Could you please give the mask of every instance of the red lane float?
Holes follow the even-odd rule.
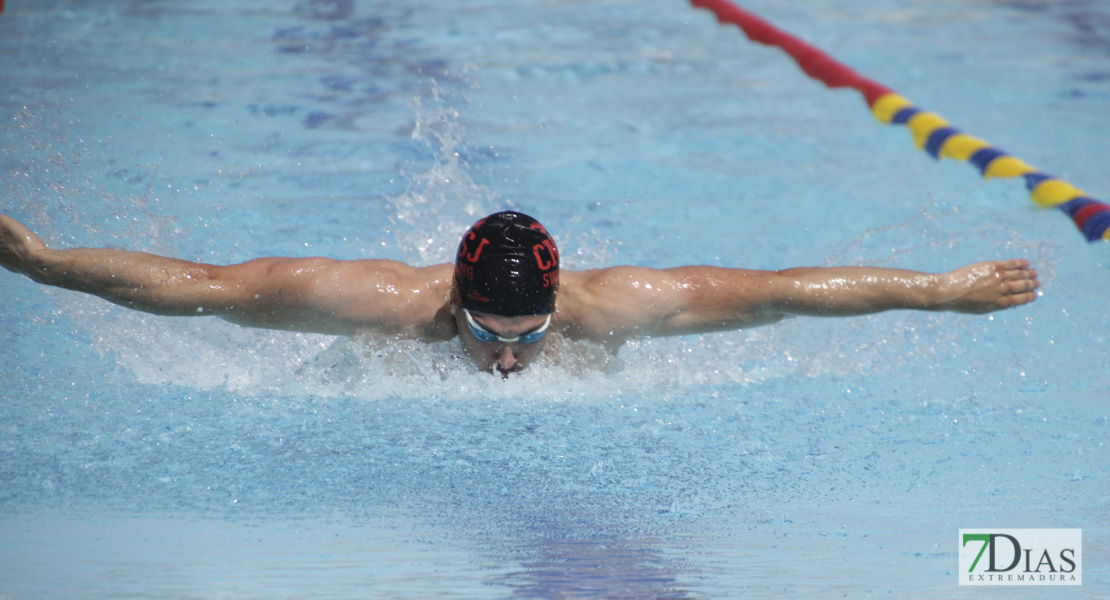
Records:
[[[1110,240],[1110,206],[1091,197],[1066,181],[1042,172],[1014,156],[951,126],[943,117],[916,107],[908,100],[882,84],[863,76],[818,48],[726,0],[690,0],[693,7],[712,11],[721,23],[735,25],[752,41],[780,48],[793,58],[806,74],[832,88],[852,88],[861,93],[876,119],[883,123],[904,125],[911,130],[916,145],[937,159],[948,157],[966,161],[978,168],[985,178],[997,177],[1006,178],[1023,177],[1034,202],[1041,206],[1058,208],[1070,217],[1088,241]]]

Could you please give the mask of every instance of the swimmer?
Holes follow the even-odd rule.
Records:
[[[507,375],[524,368],[542,353],[551,331],[568,339],[594,341],[614,353],[629,339],[742,329],[771,324],[792,316],[854,316],[899,309],[980,314],[1031,303],[1037,298],[1038,276],[1025,259],[980,262],[940,274],[876,267],[809,267],[770,271],[691,265],[664,269],[624,266],[581,271],[561,270],[558,248],[544,227],[530,216],[507,210],[478,220],[462,237],[454,264],[414,267],[398,261],[373,259],[344,261],[325,258],[261,258],[229,266],[203,264],[132,251],[92,248],[52,249],[18,221],[0,214],[0,264],[39,283],[92,294],[127,308],[168,316],[212,315],[245,326],[342,335],[374,333],[432,342],[460,338],[463,349],[480,370]]]

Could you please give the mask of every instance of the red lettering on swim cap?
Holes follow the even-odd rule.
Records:
[[[552,255],[554,263],[557,269],[559,265],[559,252],[552,239],[550,237],[543,241],[544,245],[548,248]]]
[[[533,254],[536,259],[538,267],[543,271],[547,271],[558,266],[558,255],[552,242],[548,239],[533,246]],[[540,254],[543,249],[547,249],[546,258]]]
[[[472,253],[466,254],[464,255],[467,260],[472,263],[477,262],[478,259],[484,247],[490,243],[487,238],[482,238],[477,247]]]
[[[559,273],[556,269],[556,271],[548,272],[543,274],[543,287],[547,288],[550,287],[558,287],[559,277]]]
[[[457,257],[466,257],[466,252],[467,240],[472,240],[476,238],[476,234],[472,230],[467,232],[463,239],[460,241],[459,248],[457,253]]]

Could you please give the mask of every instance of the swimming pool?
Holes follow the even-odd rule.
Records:
[[[75,1],[7,2],[0,16],[4,188],[0,206],[59,246],[110,245],[226,264],[268,254],[398,258],[424,264],[444,261],[474,216],[508,206],[543,219],[558,240],[567,268],[698,263],[764,268],[847,263],[941,270],[984,258],[1027,256],[1041,270],[1044,296],[1029,308],[980,317],[895,313],[853,320],[793,320],[768,329],[634,343],[603,371],[549,363],[508,382],[469,372],[453,348],[245,330],[215,320],[154,318],[1,274],[0,597],[732,598],[737,597],[1012,597],[1015,590],[957,587],[956,539],[959,528],[1083,528],[1086,572],[1081,597],[1109,597],[1107,405],[1107,249],[1084,241],[1060,212],[1036,209],[1018,182],[982,180],[965,164],[929,160],[900,129],[876,124],[856,93],[829,90],[804,76],[780,51],[757,45],[682,2],[202,2]],[[1107,200],[1110,177],[1101,158],[1110,85],[1110,9],[1098,3],[812,2],[788,5],[762,0],[742,4],[973,133]]]

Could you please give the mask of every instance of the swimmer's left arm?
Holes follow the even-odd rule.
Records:
[[[796,268],[775,273],[776,282],[764,290],[768,295],[764,310],[780,311],[784,314],[818,316],[854,316],[900,309],[981,314],[1034,302],[1039,284],[1037,273],[1025,259],[978,262],[946,273],[934,274],[908,270],[874,267]]]
[[[781,271],[765,271],[698,266],[658,270],[634,267],[621,267],[591,272],[587,288],[593,291],[594,307],[582,320],[599,336],[599,330],[618,342],[635,337],[677,335],[746,328],[772,323],[789,316],[854,316],[898,309],[984,313],[1024,304],[1036,299],[1037,275],[1026,260],[981,262],[941,274],[873,267],[794,268]]]

